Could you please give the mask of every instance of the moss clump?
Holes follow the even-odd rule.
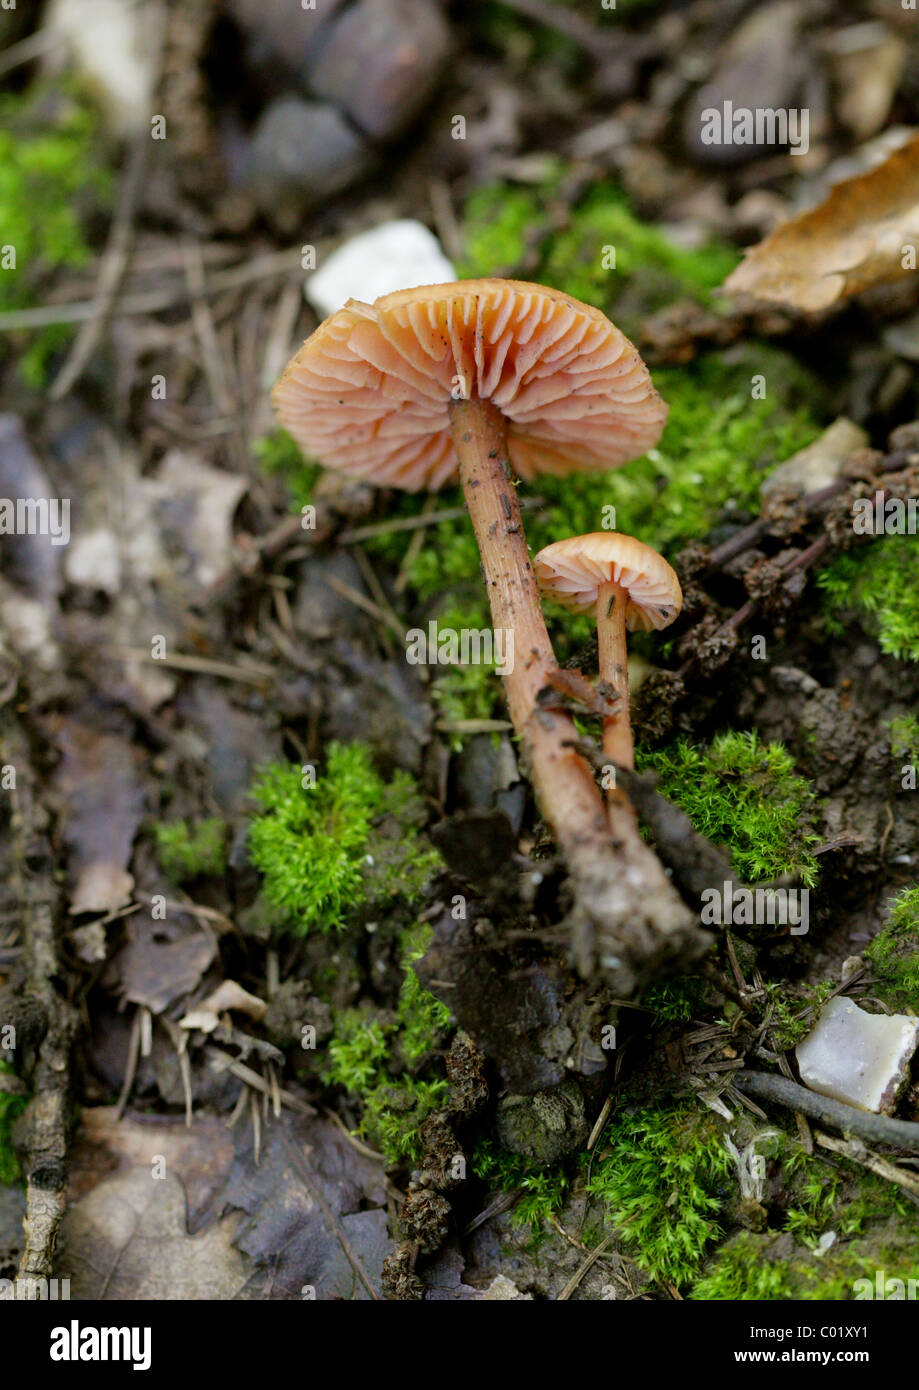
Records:
[[[916,1252],[909,1243],[907,1223],[895,1219],[874,1229],[865,1239],[836,1242],[821,1258],[798,1246],[788,1247],[788,1237],[740,1232],[723,1245],[689,1292],[690,1299],[711,1301],[756,1300],[855,1301],[860,1291],[856,1281],[865,1280],[873,1293],[879,1269],[888,1277],[916,1278]]]
[[[61,267],[85,266],[93,255],[85,233],[86,215],[110,204],[113,183],[110,171],[101,164],[98,151],[97,118],[72,83],[54,91],[38,83],[23,96],[6,95],[0,99],[0,246],[15,249],[16,268],[0,268],[0,310],[28,308],[39,301],[52,271]],[[25,379],[36,387],[42,384],[49,355],[70,337],[71,328],[61,324],[38,333],[19,361]]]
[[[565,228],[544,242],[539,263],[527,277],[554,287],[610,312],[621,298],[640,297],[644,313],[682,294],[704,294],[718,286],[739,261],[738,253],[726,245],[711,244],[698,250],[687,250],[674,243],[662,230],[635,217],[622,190],[611,182],[599,182],[571,210]],[[529,250],[528,235],[533,228],[549,225],[565,167],[556,165],[541,186],[524,188],[499,184],[477,188],[466,201],[463,218],[466,255],[459,272],[465,279],[514,272]],[[637,295],[628,296],[632,279],[638,279]]]
[[[779,1163],[775,1184],[776,1203],[769,1208],[773,1229],[758,1234],[738,1233],[721,1247],[692,1286],[690,1298],[701,1300],[853,1299],[855,1279],[867,1277],[873,1281],[876,1269],[883,1268],[891,1275],[911,1273],[916,1261],[914,1223],[910,1220],[914,1210],[905,1193],[875,1175],[847,1162],[832,1165],[807,1152],[800,1143],[783,1135],[779,1141]],[[828,1231],[835,1232],[836,1240],[826,1253],[815,1255],[820,1238]]]
[[[769,1260],[765,1257],[765,1251],[773,1238],[765,1239],[747,1232],[740,1232],[723,1246],[708,1266],[705,1273],[693,1283],[689,1297],[694,1300],[707,1301],[725,1301],[744,1300],[773,1301],[793,1298],[787,1263],[781,1259]]]
[[[397,1008],[398,1044],[401,1055],[408,1066],[413,1066],[438,1046],[450,1021],[449,1008],[423,987],[412,965],[423,956],[433,937],[433,929],[427,924],[419,923],[403,932],[401,941],[403,976]]]
[[[321,465],[306,461],[291,436],[284,429],[277,429],[256,440],[253,445],[253,452],[262,469],[271,476],[279,477],[289,492],[293,510],[301,511],[303,507],[312,503],[315,485],[322,472]]]
[[[13,1185],[22,1181],[22,1172],[18,1157],[12,1143],[11,1133],[13,1124],[26,1108],[27,1098],[21,1095],[7,1092],[0,1088],[0,1185]],[[0,1058],[0,1075],[13,1075],[13,1069],[9,1063]]]
[[[639,751],[637,762],[640,769],[653,769],[658,775],[660,793],[680,805],[697,830],[715,842],[729,845],[734,868],[744,882],[756,883],[783,875],[794,875],[806,888],[815,885],[819,868],[812,848],[819,840],[812,828],[814,795],[809,783],[797,774],[792,757],[780,743],[762,744],[755,732],[728,732],[718,735],[707,749],[681,738],[663,748]]]
[[[901,715],[887,721],[885,725],[889,732],[891,751],[893,757],[899,761],[904,759],[915,766],[919,761],[919,721],[913,715]]]
[[[490,720],[501,708],[502,695],[500,679],[493,664],[479,663],[435,668],[432,692],[442,719],[452,725],[464,720]],[[456,631],[489,629],[491,621],[486,598],[483,592],[460,603],[450,603],[440,608],[437,615],[438,626]],[[450,738],[454,747],[462,746],[462,736],[454,733]]]
[[[919,661],[919,585],[915,582],[919,548],[916,537],[908,535],[892,535],[878,538],[869,545],[837,556],[819,574],[816,581],[823,592],[826,630],[831,635],[842,635],[847,629],[846,615],[853,612],[876,632],[882,652],[906,661]]]
[[[774,1044],[780,1050],[788,1050],[795,1047],[814,1027],[820,1008],[837,987],[835,981],[824,981],[808,989],[800,990],[783,982],[766,984],[766,1007],[769,1012],[769,1025]]]
[[[339,930],[365,903],[379,905],[397,897],[409,905],[419,900],[424,887],[439,865],[439,857],[417,828],[419,798],[412,777],[397,771],[388,784],[377,771],[366,745],[332,743],[325,772],[314,779],[298,765],[272,764],[259,773],[250,793],[258,808],[249,826],[249,851],[253,863],[264,874],[264,896],[276,914],[278,927],[298,935]]]
[[[322,1076],[327,1084],[339,1085],[362,1103],[361,1132],[369,1143],[379,1148],[390,1163],[421,1157],[417,1131],[424,1120],[444,1103],[447,1086],[442,1076],[414,1075],[426,1061],[430,1072],[431,1055],[442,1043],[450,1021],[448,1009],[422,986],[411,964],[422,956],[433,933],[427,924],[416,924],[403,932],[399,943],[403,976],[395,1017],[376,1016],[359,1009],[341,1010],[336,1017],[333,1036],[328,1046],[328,1064]]]
[[[883,929],[871,943],[865,953],[880,980],[880,992],[890,1007],[919,1011],[919,885],[911,885],[888,902],[889,918]]]
[[[679,247],[659,229],[636,218],[623,194],[615,185],[601,183],[593,187],[572,214],[567,227],[552,238],[540,276],[545,282],[602,308],[616,308],[625,322],[638,316],[629,299],[639,300],[643,312],[660,308],[681,293],[701,296],[719,286],[740,260],[738,252],[730,247],[712,243],[695,251]],[[639,280],[628,295],[628,280]],[[612,261],[610,251],[615,251],[615,266],[604,264]]]
[[[186,820],[155,824],[153,828],[159,862],[164,873],[175,882],[183,882],[199,877],[224,875],[227,862],[227,826],[220,817],[208,817],[192,824]]]
[[[471,1168],[474,1175],[491,1186],[506,1191],[516,1191],[520,1194],[512,1210],[511,1218],[512,1224],[531,1227],[535,1234],[541,1234],[545,1221],[552,1217],[561,1209],[570,1190],[571,1180],[569,1165],[561,1163],[548,1167],[524,1156],[509,1152],[490,1138],[478,1140],[472,1153]]]
[[[721,1232],[716,1220],[723,1207],[732,1169],[732,1161],[714,1117],[686,1105],[673,1110],[649,1109],[615,1118],[600,1141],[598,1158],[587,1182],[587,1191],[604,1202],[607,1217],[639,1267],[653,1278],[681,1286],[695,1275],[707,1248]]]
[[[642,1006],[655,1014],[660,1023],[683,1023],[700,1014],[706,1009],[710,987],[707,981],[694,977],[675,977],[650,986],[641,997]]]

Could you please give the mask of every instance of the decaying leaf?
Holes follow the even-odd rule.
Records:
[[[74,914],[117,911],[130,897],[134,881],[128,870],[134,837],[144,809],[145,795],[140,776],[141,758],[125,737],[96,729],[75,719],[61,719],[54,733],[61,758],[54,778],[63,813],[63,832],[68,854],[68,869],[71,880],[70,911]]]
[[[784,305],[809,313],[821,312],[871,287],[916,273],[919,238],[919,136],[915,136],[897,149],[879,166],[835,185],[820,205],[786,222],[748,252],[745,259],[723,284],[724,293]]]
[[[76,1138],[70,1193],[71,1203],[62,1231],[59,1268],[71,1275],[71,1297],[89,1299],[225,1299],[244,1297],[253,1263],[233,1245],[240,1219],[238,1213],[212,1213],[210,1203],[233,1162],[233,1143],[225,1127],[217,1117],[198,1116],[191,1131],[178,1118],[128,1115],[120,1122],[113,1107],[85,1111]]]

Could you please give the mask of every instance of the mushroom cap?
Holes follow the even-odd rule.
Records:
[[[626,611],[626,624],[630,631],[666,628],[674,620],[682,608],[682,591],[676,574],[668,562],[651,547],[626,534],[604,531],[565,539],[548,545],[534,557],[534,570],[543,593],[575,612],[593,611],[596,606],[599,586],[615,581],[628,592],[629,600]]]
[[[318,327],[287,365],[271,396],[278,418],[307,455],[336,470],[386,486],[433,491],[456,478],[457,464],[450,432],[450,400],[464,397],[490,400],[507,418],[509,458],[518,475],[528,481],[541,472],[563,475],[579,470],[606,470],[641,455],[659,440],[668,413],[637,350],[600,311],[551,288],[512,280],[482,279],[408,289],[384,296],[371,305],[352,300]]]

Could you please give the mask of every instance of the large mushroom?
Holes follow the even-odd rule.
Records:
[[[626,640],[627,631],[662,629],[674,621],[682,608],[682,594],[678,577],[667,561],[651,547],[629,535],[608,531],[563,539],[546,546],[533,560],[542,593],[574,612],[595,612],[597,625],[599,677],[611,688],[617,698],[616,708],[603,722],[603,750],[615,765],[629,769],[634,766],[634,749],[629,707],[629,682]]]
[[[586,762],[571,746],[577,737],[569,715],[537,707],[537,696],[556,667],[523,528],[513,475],[529,481],[541,472],[563,475],[580,469],[605,470],[640,455],[659,440],[667,413],[637,350],[602,313],[555,290],[522,282],[486,279],[410,289],[382,297],[372,305],[352,301],[321,324],[290,361],[272,394],[277,416],[305,452],[330,468],[385,486],[432,491],[459,477],[477,540],[495,629],[513,633],[516,658],[505,682],[509,713],[528,759],[531,779],[544,815],[575,879],[593,880],[593,898],[603,898],[614,872],[603,802]],[[662,928],[676,937],[686,928],[671,896],[671,919]]]

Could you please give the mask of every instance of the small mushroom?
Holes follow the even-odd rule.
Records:
[[[553,289],[517,281],[485,279],[402,290],[366,304],[353,300],[321,324],[290,361],[272,393],[277,417],[307,455],[332,468],[386,487],[432,491],[459,477],[476,536],[495,629],[513,632],[515,660],[504,680],[509,713],[522,745],[537,800],[577,885],[578,911],[588,936],[599,923],[622,943],[609,956],[626,989],[635,985],[631,959],[673,956],[699,935],[654,858],[640,843],[621,849],[586,760],[575,750],[576,728],[568,713],[539,707],[537,697],[557,668],[523,528],[514,476],[529,481],[542,472],[564,476],[578,470],[605,471],[640,455],[659,440],[668,413],[637,350],[601,312]],[[577,947],[583,970],[589,968],[590,946]]]
[[[562,540],[545,547],[533,560],[542,593],[575,612],[596,612],[599,675],[618,698],[615,710],[603,720],[603,751],[618,767],[634,767],[634,749],[629,710],[629,682],[625,631],[663,629],[675,620],[683,604],[679,579],[669,564],[653,548],[627,535],[614,532],[597,532]]]

